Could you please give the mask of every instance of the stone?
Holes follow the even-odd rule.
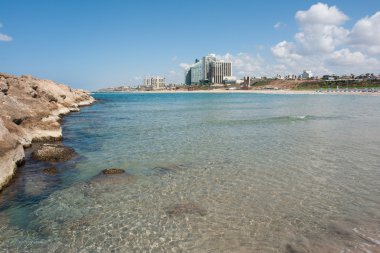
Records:
[[[50,168],[45,168],[41,171],[45,174],[51,176],[57,175],[58,173],[58,169],[54,167],[48,167]]]
[[[32,158],[35,160],[50,162],[60,162],[69,160],[75,156],[75,151],[71,148],[66,147],[60,144],[43,144],[43,145],[34,151],[32,153]]]
[[[193,202],[188,202],[186,203],[176,204],[170,207],[166,210],[166,213],[170,216],[178,216],[186,214],[194,214],[202,216],[204,216],[207,214],[207,210],[197,204]]]
[[[126,184],[135,181],[136,177],[126,172],[122,169],[116,168],[109,168],[103,170],[98,174],[91,179],[90,183],[93,184],[112,184],[110,185],[117,184]]]
[[[30,84],[32,85],[30,85],[32,89],[36,91],[38,88],[38,83],[34,82],[32,83]]]
[[[9,88],[7,84],[8,83],[3,82],[5,81],[0,81],[0,91],[4,93],[6,96],[8,91]]]
[[[117,168],[107,168],[109,169],[104,169],[102,172],[102,173],[107,175],[114,174],[121,174],[125,173],[125,170]]]

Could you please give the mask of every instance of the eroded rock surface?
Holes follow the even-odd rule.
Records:
[[[33,150],[32,157],[35,160],[50,162],[60,162],[69,160],[74,157],[76,153],[75,152],[72,148],[66,147],[60,144],[43,144],[43,145],[34,151]]]
[[[62,139],[62,131],[60,121],[62,116],[73,111],[79,111],[78,107],[91,104],[95,101],[86,91],[74,89],[62,84],[58,84],[52,81],[39,79],[29,76],[17,76],[0,73],[0,190],[10,180],[14,173],[18,163],[24,159],[24,147],[29,147],[33,141],[54,141]]]

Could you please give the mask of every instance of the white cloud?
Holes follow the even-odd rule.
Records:
[[[358,21],[351,31],[342,26],[349,18],[335,6],[329,6],[323,3],[312,5],[308,10],[296,12],[295,18],[299,25],[299,32],[294,35],[294,41],[281,41],[270,49],[277,62],[286,67],[288,71],[300,72],[303,69],[310,69],[318,74],[333,73],[347,73],[347,71],[354,73],[370,71],[380,71],[379,60],[375,55],[380,53],[380,12],[377,13],[370,17],[366,17]]]
[[[171,59],[171,61],[175,62],[176,60],[177,62],[178,57],[177,56],[173,56]]]
[[[280,22],[276,22],[278,23],[274,24],[273,28],[277,30],[287,27],[287,24]]]
[[[376,12],[373,16],[369,17],[368,16],[359,20],[354,26],[349,36],[349,42],[355,47],[371,54],[380,54],[380,12]]]
[[[0,33],[0,41],[7,42],[9,42],[13,40],[13,38],[7,35]]]
[[[313,5],[307,11],[298,11],[295,16],[295,18],[298,22],[300,26],[300,32],[295,35],[295,41],[303,47],[299,49],[306,53],[321,52],[331,52],[335,50],[335,48],[343,43],[350,32],[339,25],[343,24],[349,18],[335,6],[329,7],[327,4],[319,3]]]
[[[351,66],[356,67],[365,65],[369,67],[371,66],[369,65],[375,65],[379,64],[379,61],[374,58],[367,57],[367,56],[362,53],[357,51],[352,53],[350,49],[345,48],[334,52],[328,59],[328,62],[334,65],[343,66]]]
[[[330,7],[326,4],[322,3],[318,3],[313,5],[306,11],[297,11],[295,17],[298,22],[303,26],[308,25],[320,24],[325,25],[340,25],[349,19],[348,17],[335,6]]]
[[[284,41],[280,42],[278,44],[271,48],[271,50],[273,54],[279,61],[289,63],[289,64],[299,60],[303,57],[302,56],[296,52],[296,48],[294,44],[290,42]]]
[[[2,33],[0,33],[0,41],[7,42],[9,42],[13,40],[13,39],[12,37]],[[0,28],[4,27],[3,26],[2,22],[1,24],[0,22]]]
[[[342,45],[345,41],[349,32],[349,31],[341,27],[334,26],[328,25],[315,24],[313,25],[308,25],[303,27],[301,31],[295,35],[296,42],[302,46],[301,50],[303,50],[305,54],[311,54],[316,52],[327,53],[334,51],[336,47]]]
[[[179,66],[184,70],[189,70],[192,65],[193,64],[184,63],[180,63]]]

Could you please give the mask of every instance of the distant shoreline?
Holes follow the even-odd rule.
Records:
[[[319,92],[312,90],[236,90],[216,89],[211,90],[195,90],[191,91],[185,90],[165,90],[143,91],[96,91],[92,93],[132,93],[136,94],[140,93],[145,94],[172,94],[179,93],[183,94],[188,93],[208,93],[219,94],[228,93],[241,94],[245,93],[254,94],[264,94],[287,95],[349,95],[372,96],[380,96],[380,92],[347,92],[339,91],[341,92],[333,91],[328,91],[330,92],[324,91]]]

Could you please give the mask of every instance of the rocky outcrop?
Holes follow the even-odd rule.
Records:
[[[79,111],[79,107],[92,104],[95,100],[86,91],[74,89],[62,84],[58,84],[52,81],[39,79],[29,76],[16,76],[0,73],[0,189],[7,184],[15,172],[16,166],[24,160],[24,147],[30,147],[32,142],[45,141],[54,141],[62,139],[62,131],[60,121],[62,116],[73,111]]]
[[[43,144],[43,145],[34,151],[33,150],[32,157],[35,160],[50,162],[60,162],[69,160],[73,157],[74,157],[76,153],[75,152],[72,148],[66,147],[60,144]]]

